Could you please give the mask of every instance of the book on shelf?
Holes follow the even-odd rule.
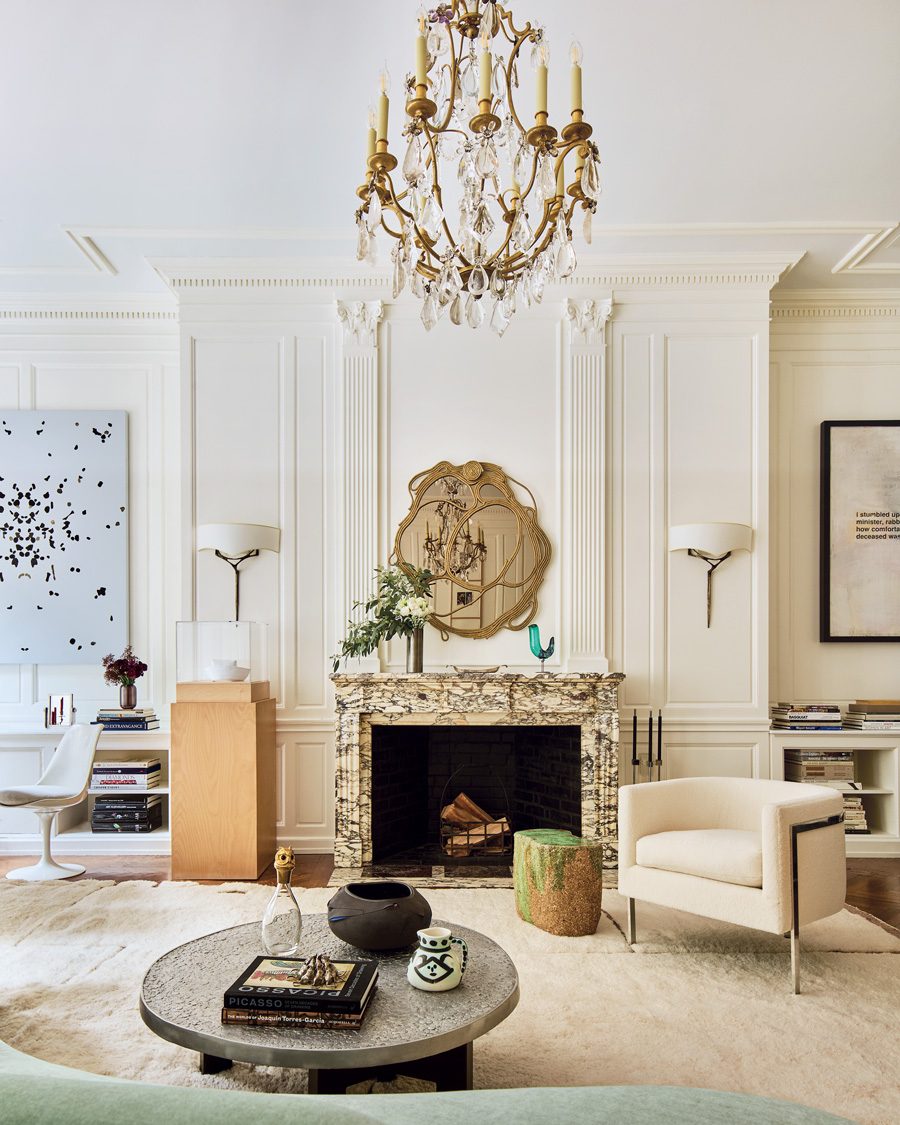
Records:
[[[306,962],[305,958],[288,959],[257,957],[225,993],[223,1008],[259,1012],[346,1013],[359,1015],[364,1009],[378,978],[378,962],[374,960],[355,960],[335,961],[334,966],[341,978],[333,984],[316,987],[295,983]]]
[[[91,774],[91,790],[125,790],[132,792],[156,788],[160,783],[160,776],[158,772],[153,774]]]
[[[829,732],[840,731],[843,729],[841,723],[829,724],[824,724],[818,723],[814,724],[789,722],[773,721],[772,728],[777,731],[798,732],[806,732],[810,731],[823,732]]]
[[[119,821],[145,823],[162,818],[162,804],[157,804],[146,808],[116,809],[95,805],[91,815],[92,822],[101,823]]]
[[[845,721],[845,726],[849,729],[867,731],[895,731],[900,730],[900,716],[893,718],[882,717],[876,718],[848,715]]]
[[[855,701],[849,705],[848,710],[853,711],[880,712],[889,712],[900,713],[900,700],[896,699],[892,700],[880,699],[866,700],[864,699]]]
[[[854,753],[851,749],[833,749],[798,747],[787,747],[784,751],[785,760],[800,761],[853,761]]]
[[[138,793],[130,791],[123,792],[117,790],[109,794],[95,795],[95,807],[110,809],[146,809],[162,803],[162,796],[157,793]]]
[[[151,773],[161,769],[161,758],[152,758],[150,759],[123,759],[119,760],[103,759],[95,759],[92,768],[93,772],[115,773],[115,772],[127,774],[138,773]]]
[[[116,823],[102,824],[92,823],[91,828],[91,833],[103,833],[107,832],[128,833],[146,833],[157,831],[161,826],[161,820],[159,823],[147,824],[134,823],[124,824]]]
[[[146,731],[159,729],[159,720],[111,720],[98,718],[91,725],[102,725],[104,730],[113,731]]]
[[[787,702],[779,702],[772,705],[770,709],[773,713],[802,717],[809,715],[824,714],[828,715],[841,713],[839,705],[835,704],[795,704]]]
[[[835,704],[796,704],[788,702],[777,702],[770,707],[770,715],[774,729],[790,731],[818,731],[841,730],[841,708]]]
[[[162,805],[157,805],[145,810],[98,810],[95,806],[91,818],[91,825],[92,831],[107,831],[146,832],[162,826]]]
[[[826,750],[819,748],[802,749],[789,748],[784,751],[784,776],[787,781],[846,781],[851,782],[855,780],[855,766],[853,750]]]
[[[112,719],[141,721],[146,720],[151,720],[157,718],[154,708],[137,708],[131,709],[109,708],[99,708],[97,714],[98,720],[107,718]]]

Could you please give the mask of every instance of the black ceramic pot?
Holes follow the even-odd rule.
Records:
[[[328,923],[335,936],[353,946],[368,951],[400,949],[416,943],[418,930],[429,926],[432,918],[431,906],[415,888],[396,880],[346,884],[328,902]]]

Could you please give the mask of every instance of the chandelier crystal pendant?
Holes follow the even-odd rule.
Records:
[[[510,11],[495,0],[454,0],[430,10],[419,8],[414,74],[408,75],[402,164],[389,149],[388,132],[390,79],[386,69],[381,74],[377,109],[369,115],[366,180],[356,191],[362,203],[356,213],[358,259],[375,262],[377,229],[383,230],[396,242],[391,256],[394,297],[408,287],[422,302],[422,322],[430,331],[449,310],[451,323],[476,328],[486,322],[502,337],[518,307],[540,303],[547,284],[570,276],[578,264],[571,236],[576,209],[582,209],[584,241],[591,242],[592,217],[600,194],[599,155],[582,108],[582,48],[576,41],[570,46],[571,119],[559,133],[549,122],[547,106],[549,47],[543,28],[528,23],[517,29]],[[534,124],[524,124],[515,104],[526,47],[535,77]]]

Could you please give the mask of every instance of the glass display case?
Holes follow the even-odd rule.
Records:
[[[259,681],[268,679],[267,653],[267,625],[255,621],[184,621],[176,623],[176,678],[179,683],[203,681],[227,682]]]

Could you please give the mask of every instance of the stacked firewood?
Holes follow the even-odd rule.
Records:
[[[453,801],[441,809],[442,835],[442,846],[445,853],[454,858],[466,857],[477,854],[501,854],[508,851],[510,846],[510,827],[506,817],[494,818],[464,793],[460,793]]]

